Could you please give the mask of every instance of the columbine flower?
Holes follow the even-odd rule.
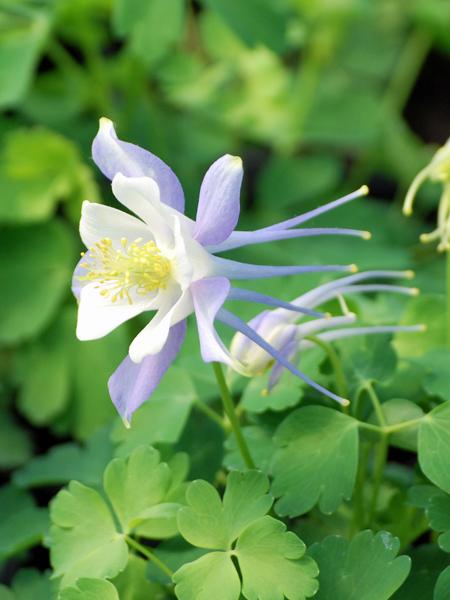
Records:
[[[417,174],[410,187],[407,193],[403,207],[404,214],[408,216],[412,214],[413,203],[419,187],[428,179],[434,182],[440,182],[444,185],[438,209],[437,226],[435,230],[428,234],[422,234],[420,237],[421,241],[428,242],[439,240],[438,251],[450,251],[450,138],[435,154],[429,164]]]
[[[343,315],[334,317],[327,315],[304,322],[304,316],[282,308],[264,311],[248,322],[247,327],[253,334],[253,341],[250,333],[245,330],[236,334],[231,342],[230,351],[237,364],[242,366],[239,372],[246,376],[259,375],[272,368],[266,392],[271,390],[279,380],[287,362],[291,361],[304,350],[314,346],[314,342],[307,337],[313,335],[326,342],[346,337],[402,331],[422,331],[424,326],[381,326],[347,327],[357,322],[357,316],[349,311],[344,300],[344,296],[367,292],[387,292],[398,293],[414,296],[418,294],[418,289],[378,283],[360,283],[378,279],[412,278],[413,271],[372,271],[355,274],[323,284],[293,300],[291,304],[299,307],[313,309],[334,298],[338,299],[343,310]],[[268,353],[261,342],[260,338],[277,351],[279,358],[274,360],[274,352]]]
[[[112,190],[118,201],[134,215],[103,205],[87,202],[83,205],[79,232],[87,249],[74,272],[73,289],[79,301],[77,336],[82,340],[100,338],[124,322],[141,313],[155,311],[154,315],[129,346],[129,354],[110,378],[109,387],[112,400],[126,423],[153,391],[177,354],[184,339],[186,317],[195,312],[202,356],[205,361],[219,361],[236,368],[242,368],[221,341],[213,327],[216,318],[239,330],[247,331],[245,323],[221,307],[229,297],[293,310],[316,316],[321,314],[306,307],[292,306],[269,296],[231,288],[230,279],[253,279],[310,272],[353,272],[354,265],[300,266],[267,266],[246,264],[218,257],[217,253],[246,245],[298,237],[333,234],[369,237],[367,232],[349,229],[327,228],[293,229],[298,225],[368,192],[366,187],[298,217],[255,231],[234,231],[239,215],[239,199],[243,170],[240,158],[226,155],[216,161],[208,170],[201,185],[196,221],[184,216],[184,195],[178,179],[166,164],[148,151],[118,139],[111,121],[101,118],[99,131],[93,143],[93,158],[100,169],[112,182]],[[340,402],[339,397],[311,381],[314,386]],[[291,364],[285,363],[296,375],[310,381]],[[274,357],[278,355],[275,349],[269,348]]]

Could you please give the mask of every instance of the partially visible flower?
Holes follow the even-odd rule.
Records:
[[[438,209],[437,221],[437,225],[436,229],[429,233],[420,235],[421,242],[430,242],[439,240],[438,249],[441,252],[450,250],[450,138],[446,144],[437,150],[430,163],[425,168],[420,171],[414,179],[408,191],[404,202],[403,209],[404,214],[408,216],[412,214],[413,203],[419,187],[428,179],[431,181],[442,183],[443,187]]]
[[[412,296],[419,294],[417,288],[411,288],[394,285],[375,283],[360,283],[373,280],[382,279],[411,278],[414,274],[410,271],[372,271],[355,274],[323,284],[293,300],[291,305],[314,309],[334,298],[339,300],[344,313],[340,316],[326,315],[322,317],[306,320],[304,315],[297,314],[282,308],[264,311],[247,323],[248,327],[279,353],[278,360],[264,349],[256,337],[252,340],[244,333],[236,333],[231,342],[230,351],[238,364],[244,366],[239,371],[246,376],[259,375],[271,369],[267,391],[271,390],[279,380],[285,367],[284,362],[293,360],[305,350],[313,346],[315,342],[307,338],[314,336],[327,342],[346,337],[402,331],[419,331],[423,329],[423,325],[411,326],[377,326],[349,327],[357,322],[357,315],[348,311],[344,296],[368,292],[387,292],[404,294]]]
[[[75,270],[72,289],[79,300],[77,335],[82,341],[102,337],[124,322],[141,313],[155,311],[149,322],[131,343],[128,355],[108,381],[112,401],[126,423],[132,414],[152,393],[178,352],[184,339],[187,316],[195,312],[202,356],[205,361],[219,361],[238,369],[242,368],[220,339],[214,327],[216,317],[240,331],[242,321],[221,307],[228,298],[238,296],[244,300],[318,316],[317,311],[302,306],[293,306],[268,296],[231,288],[230,279],[253,279],[313,272],[355,272],[354,265],[269,266],[246,264],[218,257],[217,253],[246,245],[299,237],[335,234],[369,238],[369,232],[338,228],[294,229],[300,224],[367,193],[366,187],[302,215],[274,225],[253,231],[235,231],[239,215],[240,189],[243,173],[241,158],[226,155],[216,161],[208,170],[201,185],[196,221],[184,216],[184,195],[177,177],[165,163],[148,151],[118,139],[111,121],[101,118],[99,131],[93,143],[92,152],[94,160],[101,170],[112,182],[112,189],[116,199],[137,216],[106,206],[88,202],[83,203],[80,233],[87,250]],[[314,386],[338,401],[342,399],[311,381]],[[297,376],[308,379],[292,365],[286,364]]]

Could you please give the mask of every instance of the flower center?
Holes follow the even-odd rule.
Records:
[[[126,298],[132,304],[130,292],[134,287],[136,294],[145,295],[157,289],[166,287],[171,271],[171,265],[169,260],[163,256],[154,241],[143,242],[141,237],[130,243],[125,237],[121,239],[120,248],[114,248],[111,238],[104,238],[89,249],[89,256],[85,256],[88,260],[80,265],[87,271],[86,275],[78,277],[80,280],[91,281],[97,281],[101,289],[100,294],[110,298],[112,302]]]

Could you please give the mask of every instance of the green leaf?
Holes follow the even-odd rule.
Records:
[[[317,561],[320,570],[319,581],[319,590],[315,598],[319,600],[386,600],[400,587],[410,571],[410,559],[406,556],[396,557],[400,546],[399,540],[393,537],[387,532],[382,531],[374,534],[370,531],[364,531],[359,533],[349,542],[337,536],[330,536],[321,543],[312,545],[309,553]]]
[[[406,325],[422,324],[426,325],[426,331],[414,333],[399,333],[395,334],[394,346],[400,356],[405,357],[421,357],[427,352],[437,347],[445,347],[446,343],[445,332],[445,298],[441,296],[428,294],[424,294],[416,298],[411,299],[408,304],[403,318],[399,324]]]
[[[450,454],[450,401],[438,406],[425,416],[420,426],[419,431],[418,456],[420,466],[424,474],[435,484],[450,494],[450,471],[448,463],[448,457]]]
[[[0,412],[0,469],[9,469],[18,467],[28,461],[32,455],[32,443],[30,437],[26,431],[20,427],[14,418],[3,407]]]
[[[181,600],[196,600],[214,598],[222,600],[238,600],[241,593],[249,600],[272,600],[276,591],[276,597],[281,599],[284,595],[295,600],[301,600],[315,593],[318,585],[314,578],[317,574],[317,567],[309,557],[304,557],[305,545],[293,533],[287,532],[284,524],[266,515],[272,503],[272,498],[266,494],[269,483],[267,477],[257,471],[247,471],[243,473],[233,471],[228,476],[223,502],[216,489],[205,481],[194,481],[189,485],[186,496],[189,506],[181,509],[178,514],[179,529],[184,538],[197,547],[224,550],[209,553],[180,567],[173,576],[177,597]],[[238,574],[233,558],[237,561],[242,579],[242,591]]]
[[[450,566],[443,570],[438,579],[435,586],[433,600],[449,600],[450,596]]]
[[[130,2],[126,0],[118,0],[115,7],[114,22],[116,30],[120,35],[129,34],[130,50],[147,65],[152,65],[164,57],[179,40],[182,35],[185,13],[185,4],[183,0],[149,0],[145,2],[137,0]]]
[[[43,10],[30,10],[25,15],[14,11],[4,11],[0,16],[0,108],[15,106],[24,96],[31,81],[40,52],[47,37],[49,29],[49,15]]]
[[[47,486],[55,486],[68,483],[72,479],[88,485],[99,486],[102,480],[102,475],[105,468],[112,456],[112,445],[109,439],[109,426],[96,433],[87,443],[84,448],[74,443],[70,443],[53,446],[46,454],[35,457],[20,469],[14,472],[13,480],[16,485],[29,488]]]
[[[209,600],[212,598],[219,600],[237,600],[240,596],[240,580],[230,556],[226,553],[222,552],[211,552],[193,562],[185,564],[174,575],[173,580],[176,584],[175,589],[176,594],[179,600]]]
[[[5,486],[0,489],[0,505],[1,509],[0,520],[0,560],[2,560],[21,553],[26,550],[40,543],[48,528],[48,513],[46,509],[36,507],[31,496],[26,493],[11,486]]]
[[[218,14],[235,33],[249,46],[263,44],[277,52],[282,51],[286,45],[285,35],[286,27],[286,19],[279,5],[268,0],[248,0],[244,3],[234,0],[202,0],[203,4]]]
[[[435,495],[430,500],[426,512],[432,529],[436,531],[443,532],[438,539],[439,546],[446,552],[450,552],[450,495],[441,496]]]
[[[292,532],[286,532],[286,527],[283,523],[268,516],[265,516],[251,524],[240,536],[236,545],[235,553],[238,559],[243,581],[242,588],[243,595],[250,600],[268,600],[285,597],[294,600],[300,600],[314,595],[319,587],[315,578],[318,574],[317,564],[309,557],[304,557],[305,549],[304,543]]]
[[[164,378],[149,400],[134,414],[132,427],[128,429],[124,427],[123,423],[118,422],[112,434],[113,441],[120,444],[116,453],[121,456],[126,456],[135,448],[144,444],[168,443],[172,444],[177,442],[182,432],[190,413],[192,405],[197,396],[191,377],[187,371],[176,367],[171,367],[171,377]]]
[[[77,580],[75,587],[64,588],[61,593],[58,600],[119,600],[119,596],[115,587],[109,582],[101,579],[89,578],[81,578]]]
[[[306,201],[310,203],[323,195],[328,194],[336,188],[341,174],[341,167],[337,158],[330,155],[316,155],[297,157],[287,157],[274,155],[265,165],[257,181],[257,195],[258,201],[271,208],[276,203],[276,208]]]
[[[275,449],[273,438],[273,431],[259,426],[247,426],[242,429],[242,432],[249,448],[252,457],[258,469],[267,474],[269,472],[269,468]],[[235,436],[232,432],[227,439],[225,445],[227,453],[224,459],[224,465],[230,470],[245,470],[246,466],[238,447]]]
[[[0,161],[0,184],[4,192],[0,201],[0,222],[7,224],[20,224],[46,220],[52,216],[60,201],[73,202],[80,211],[81,201],[87,197],[92,201],[96,201],[98,194],[92,179],[88,178],[90,173],[82,162],[77,147],[73,142],[59,134],[43,128],[15,129],[5,139]]]
[[[151,529],[153,519],[166,521],[162,537],[168,537],[177,533],[176,514],[179,504],[163,504],[169,494],[172,482],[172,472],[168,464],[160,462],[160,456],[158,451],[152,448],[143,446],[137,449],[126,459],[117,458],[110,462],[104,473],[104,488],[111,501],[124,533],[128,533],[134,529],[148,537],[158,538],[157,531]]]
[[[366,383],[380,382],[384,382],[390,378],[394,374],[397,362],[395,353],[389,341],[391,337],[382,335],[353,338],[340,343],[341,357],[343,363],[346,371],[349,384],[356,394]]]
[[[17,572],[13,578],[11,586],[14,592],[16,600],[56,600],[58,587],[57,582],[51,580],[49,571],[43,573],[35,569],[27,568]]]
[[[10,590],[5,586],[1,584],[0,585],[0,600],[16,600],[14,595],[11,590]]]
[[[283,377],[272,390],[268,393],[267,386],[270,373],[265,375],[251,378],[248,384],[243,391],[240,404],[245,410],[257,413],[261,413],[267,410],[282,411],[298,404],[304,395],[303,389],[299,386],[293,385],[292,376],[290,373]]]
[[[113,577],[125,568],[128,560],[128,552],[127,545],[122,534],[118,533],[112,516],[105,502],[98,492],[73,480],[67,489],[60,491],[52,501],[50,506],[52,525],[49,536],[52,566],[56,577],[62,576],[61,587],[71,586],[79,577]]]
[[[275,507],[279,515],[293,517],[307,512],[318,502],[321,512],[332,513],[338,508],[344,498],[350,498],[353,490],[356,475],[358,456],[358,429],[356,420],[334,410],[318,406],[310,406],[294,411],[282,422],[275,434],[275,443],[277,447],[272,464],[271,470],[273,477],[272,493],[279,498]]]
[[[152,578],[151,582],[147,577],[146,572],[148,565],[152,564],[151,561],[146,561],[135,555],[130,555],[129,561],[126,569],[119,574],[113,581],[115,587],[119,595],[120,600],[151,600],[156,599],[163,595],[163,590],[159,584],[153,582],[156,580]]]
[[[126,459],[113,459],[105,469],[103,486],[108,499],[109,505],[98,492],[73,480],[66,489],[58,493],[51,503],[51,517],[53,524],[50,531],[51,560],[56,576],[62,576],[62,587],[69,586],[80,577],[112,578],[124,569],[128,561],[126,535],[132,531],[138,535],[155,539],[169,537],[177,532],[175,516],[184,493],[183,479],[188,468],[186,457],[175,455],[169,464],[159,462],[159,453],[151,447],[139,447]],[[113,516],[109,504],[114,512]]]
[[[225,494],[222,502],[216,489],[210,484],[201,480],[192,482],[187,489],[186,496],[188,506],[181,509],[178,514],[178,526],[181,534],[193,545],[204,548],[229,549],[232,543],[240,534],[246,526],[259,517],[266,514],[272,503],[272,499],[267,493],[269,486],[267,477],[256,471],[249,471],[243,474],[236,471],[229,473]]]
[[[63,297],[67,294],[74,260],[72,240],[66,228],[58,220],[44,224],[26,227],[3,229],[0,241],[0,287],[2,291],[0,302],[0,343],[13,344],[37,334],[48,325],[55,313]]]
[[[425,376],[423,380],[423,386],[429,394],[439,396],[444,400],[450,400],[450,379],[448,376],[448,372],[450,361],[450,349],[445,348],[441,348],[430,351],[415,361],[425,368]]]
[[[411,600],[411,598],[420,598],[420,600],[433,600],[433,589],[436,581],[441,570],[445,568],[448,563],[448,556],[439,549],[436,544],[423,544],[419,546],[411,548],[408,552],[412,561],[412,567],[411,572],[405,582],[396,593],[392,596],[392,600]]]

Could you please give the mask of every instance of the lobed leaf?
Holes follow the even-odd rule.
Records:
[[[318,406],[310,406],[294,411],[282,422],[275,434],[275,443],[277,447],[271,466],[271,472],[273,476],[272,492],[278,499],[275,506],[278,515],[292,517],[308,512],[317,502],[322,513],[333,513],[344,499],[350,498],[353,490],[356,474],[358,458],[358,429],[356,420],[334,410]]]

